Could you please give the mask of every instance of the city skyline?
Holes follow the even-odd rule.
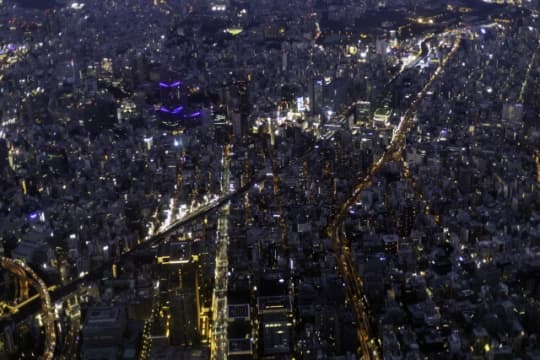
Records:
[[[540,79],[539,1],[317,0],[281,2],[272,0],[127,0],[54,1],[0,0],[0,181],[3,190],[0,199],[0,266],[2,270],[0,358],[92,359],[535,359],[540,356],[540,286],[537,276],[540,265]]]

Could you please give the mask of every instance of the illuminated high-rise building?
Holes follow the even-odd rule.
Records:
[[[368,101],[358,101],[355,105],[355,109],[354,124],[357,126],[364,126],[368,124],[369,123],[371,111],[370,112],[371,103]]]
[[[199,257],[192,253],[190,242],[176,242],[165,244],[159,248],[156,260],[160,270],[160,288],[162,304],[169,303],[167,311],[170,315],[170,321],[167,321],[167,332],[171,345],[188,346],[195,345],[200,342],[201,329],[200,328],[201,298],[199,282]]]
[[[292,348],[292,325],[293,321],[292,306],[292,302],[287,290],[286,280],[277,274],[273,274],[262,281],[259,295],[257,301],[260,328],[259,331],[259,342],[260,355],[264,358],[272,358],[278,356],[290,356]]]

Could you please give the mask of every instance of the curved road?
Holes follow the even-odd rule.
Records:
[[[357,316],[357,333],[361,346],[362,359],[381,359],[380,350],[374,340],[373,333],[366,314],[365,305],[362,300],[362,280],[357,272],[354,257],[348,244],[343,223],[347,215],[348,210],[356,201],[362,191],[370,187],[373,176],[379,172],[385,164],[393,160],[402,159],[401,154],[405,147],[406,135],[410,132],[418,105],[425,96],[428,90],[444,69],[449,61],[456,53],[461,43],[461,38],[457,36],[451,50],[440,64],[413,101],[395,130],[391,143],[380,158],[373,163],[367,174],[359,179],[350,197],[339,206],[327,229],[327,234],[333,243],[337,263],[339,271],[345,281],[347,297]]]
[[[13,274],[21,280],[25,281],[31,284],[38,293],[41,300],[41,312],[46,333],[44,352],[40,358],[44,360],[52,360],[54,356],[54,352],[56,344],[55,318],[53,305],[46,285],[37,275],[32,269],[22,262],[11,259],[10,258],[0,257],[0,267],[5,269]]]

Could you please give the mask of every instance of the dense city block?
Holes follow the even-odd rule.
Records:
[[[0,0],[0,332],[0,359],[210,359],[214,360],[269,359],[408,359],[540,359],[540,10],[540,0],[81,0]]]

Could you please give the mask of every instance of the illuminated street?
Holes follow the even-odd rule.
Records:
[[[212,335],[211,343],[212,359],[221,360],[227,359],[228,348],[227,325],[227,293],[229,270],[228,266],[229,224],[229,216],[230,206],[228,203],[219,210],[216,234],[216,246],[215,265],[214,286],[212,300],[212,312],[213,316],[212,323]],[[232,146],[228,144],[223,147],[222,164],[222,174],[221,181],[223,194],[227,194],[229,190],[230,180],[230,155]]]
[[[52,302],[46,285],[35,273],[32,269],[23,263],[14,261],[12,259],[1,257],[0,260],[0,266],[13,274],[21,280],[30,284],[38,293],[41,304],[41,315],[43,318],[45,334],[46,334],[45,340],[44,351],[42,359],[46,360],[53,359],[56,345],[56,334],[55,325],[54,306]]]
[[[374,336],[366,314],[366,310],[362,298],[362,280],[356,270],[356,265],[351,254],[345,232],[341,224],[346,216],[351,205],[356,202],[362,191],[370,187],[373,176],[379,172],[384,165],[391,161],[395,160],[395,155],[405,151],[405,139],[412,126],[417,107],[433,83],[459,48],[461,38],[457,37],[450,51],[430,78],[418,95],[413,101],[395,130],[390,144],[384,153],[372,166],[367,174],[356,185],[351,196],[340,206],[328,228],[328,236],[332,239],[336,253],[336,261],[339,265],[340,273],[346,282],[348,297],[355,310],[358,324],[358,336],[361,346],[363,357],[367,359],[380,359],[381,355],[374,340]]]

